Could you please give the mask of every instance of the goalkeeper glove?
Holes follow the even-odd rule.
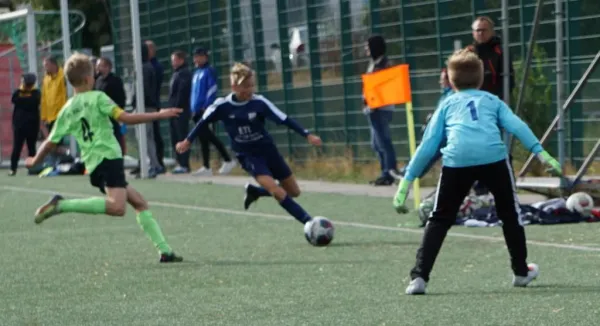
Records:
[[[393,205],[396,210],[398,214],[403,214],[408,213],[408,209],[406,206],[406,201],[409,191],[409,189],[411,182],[405,179],[402,179],[399,185],[393,201]]]
[[[551,172],[553,172],[558,176],[562,176],[562,168],[559,162],[554,158],[546,151],[543,151],[537,154],[537,156],[538,160],[542,162],[544,164],[550,167]]]

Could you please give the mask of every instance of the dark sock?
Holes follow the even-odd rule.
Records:
[[[258,197],[270,197],[271,195],[267,190],[262,187],[258,187],[253,185],[249,185],[248,188],[249,191],[254,195]]]
[[[312,219],[310,215],[297,203],[290,197],[286,196],[280,203],[280,204],[286,211],[300,222],[304,224]]]

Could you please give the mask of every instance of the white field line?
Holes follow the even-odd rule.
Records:
[[[148,201],[151,206],[188,210],[200,211],[233,215],[274,219],[281,220],[291,220],[292,218],[286,215],[282,215],[233,210],[220,208],[178,204],[165,202],[153,201]],[[344,221],[334,220],[336,225],[367,229],[418,234],[422,234],[422,230],[398,227],[395,227]],[[530,245],[589,252],[600,252],[600,247],[594,247],[571,244],[564,244],[530,240],[526,241]],[[479,240],[490,242],[504,242],[504,238],[488,236],[468,234],[452,231],[447,234],[452,237]],[[55,194],[59,191],[46,189],[36,189],[20,187],[6,186],[2,186],[3,189],[8,190],[28,193],[45,194]],[[92,196],[87,194],[60,192],[64,195],[75,197],[83,197]]]

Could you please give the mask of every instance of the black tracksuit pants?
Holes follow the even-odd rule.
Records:
[[[165,168],[164,161],[164,143],[160,127],[160,121],[156,120],[152,122],[153,124],[153,133],[156,150],[157,158],[162,168]]]
[[[28,152],[28,156],[32,157],[36,155],[36,144],[39,131],[39,122],[34,122],[27,126],[17,127],[13,126],[13,144],[11,156],[10,168],[12,171],[16,171],[21,152],[24,144],[28,145],[27,146]]]
[[[232,160],[225,146],[219,139],[211,129],[208,124],[203,130],[201,130],[198,137],[200,142],[203,161],[203,166],[208,169],[210,166],[210,144],[212,143],[220,154],[224,161],[229,162]],[[197,123],[200,119],[202,115],[195,115],[193,118],[194,123]]]
[[[188,111],[178,117],[170,119],[170,123],[171,143],[173,149],[175,149],[177,143],[186,139],[189,129],[189,125],[190,115]],[[182,154],[175,152],[176,160],[179,166],[189,169],[190,168],[189,151]]]
[[[443,167],[437,190],[434,209],[426,224],[421,245],[417,252],[416,263],[410,274],[412,280],[420,276],[428,283],[434,263],[449,229],[455,223],[457,214],[461,204],[475,182],[478,181],[490,191],[494,197],[498,217],[503,222],[502,229],[511,260],[511,266],[515,275],[522,276],[528,276],[526,239],[524,229],[520,222],[518,214],[518,203],[512,170],[507,159],[498,162],[484,165],[458,168]]]

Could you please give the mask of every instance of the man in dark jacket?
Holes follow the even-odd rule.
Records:
[[[174,107],[183,109],[182,114],[178,117],[170,119],[170,125],[171,141],[173,148],[179,142],[185,139],[188,133],[189,127],[189,121],[191,117],[190,108],[191,85],[192,75],[186,64],[186,54],[182,51],[175,51],[171,56],[171,61],[173,72],[170,83],[169,96],[168,102],[170,107]],[[176,153],[176,159],[179,165],[171,172],[175,174],[190,173],[189,156],[189,151],[182,154]]]
[[[146,112],[154,112],[158,111],[159,103],[157,103],[156,90],[156,77],[154,68],[151,63],[148,56],[148,48],[146,44],[142,44],[142,75],[144,87],[144,104]],[[149,178],[153,178],[164,170],[160,164],[157,155],[154,137],[153,124],[147,122],[146,127],[147,155],[150,160]],[[131,172],[133,174],[139,174],[139,168]],[[136,94],[133,104],[135,106],[138,99]],[[140,154],[140,159],[144,159],[143,154]]]
[[[148,49],[148,58],[154,69],[156,78],[156,85],[154,93],[156,97],[156,103],[158,103],[159,109],[161,101],[160,99],[162,86],[164,75],[164,69],[156,57],[156,46],[154,42],[150,40],[145,42]],[[164,143],[161,132],[160,125],[160,121],[154,121],[153,124],[154,139],[156,148],[157,156],[160,164],[162,168],[158,173],[162,173],[165,171],[164,158]]]
[[[472,25],[474,42],[469,48],[476,52],[484,64],[484,83],[480,89],[487,91],[495,95],[504,101],[503,86],[503,62],[505,53],[502,48],[502,43],[500,38],[495,35],[494,27],[494,23],[492,19],[485,16],[476,18]],[[511,62],[509,59],[510,87],[510,92],[514,87],[514,70]]]
[[[502,42],[500,38],[495,35],[494,22],[490,17],[484,16],[480,16],[473,21],[472,28],[474,43],[468,47],[477,54],[484,64],[484,81],[480,89],[487,91],[495,95],[504,101],[504,80],[503,67],[504,55],[508,55],[502,50]],[[511,94],[515,84],[514,77],[514,71],[512,62],[509,58],[510,89]],[[484,195],[489,192],[483,185],[476,183],[473,189],[477,195]],[[512,156],[510,159],[512,163]]]
[[[113,66],[110,59],[104,57],[97,59],[96,68],[96,77],[94,89],[105,93],[109,97],[121,108],[125,108],[126,97],[123,82],[121,78],[112,73]],[[113,125],[113,131],[115,136],[120,143],[123,154],[125,153],[124,147],[125,141],[124,136],[121,132],[121,127],[117,121],[111,118],[111,122]]]
[[[363,111],[368,118],[370,126],[371,136],[371,144],[378,157],[381,168],[381,173],[379,177],[370,183],[377,186],[388,185],[392,185],[395,180],[394,176],[398,176],[396,155],[391,136],[390,125],[393,115],[394,106],[389,106],[378,108],[369,108],[363,98],[364,107]],[[375,72],[389,67],[389,63],[386,54],[386,43],[383,37],[378,35],[374,35],[369,38],[365,48],[366,52],[371,58],[368,68],[367,73]]]
[[[12,120],[13,136],[13,144],[11,158],[9,175],[15,176],[19,159],[24,143],[26,143],[29,157],[35,156],[36,152],[36,143],[38,134],[40,130],[40,112],[41,94],[39,90],[35,88],[36,76],[30,73],[25,73],[22,77],[22,83],[19,89],[12,94],[12,101],[14,108]]]

